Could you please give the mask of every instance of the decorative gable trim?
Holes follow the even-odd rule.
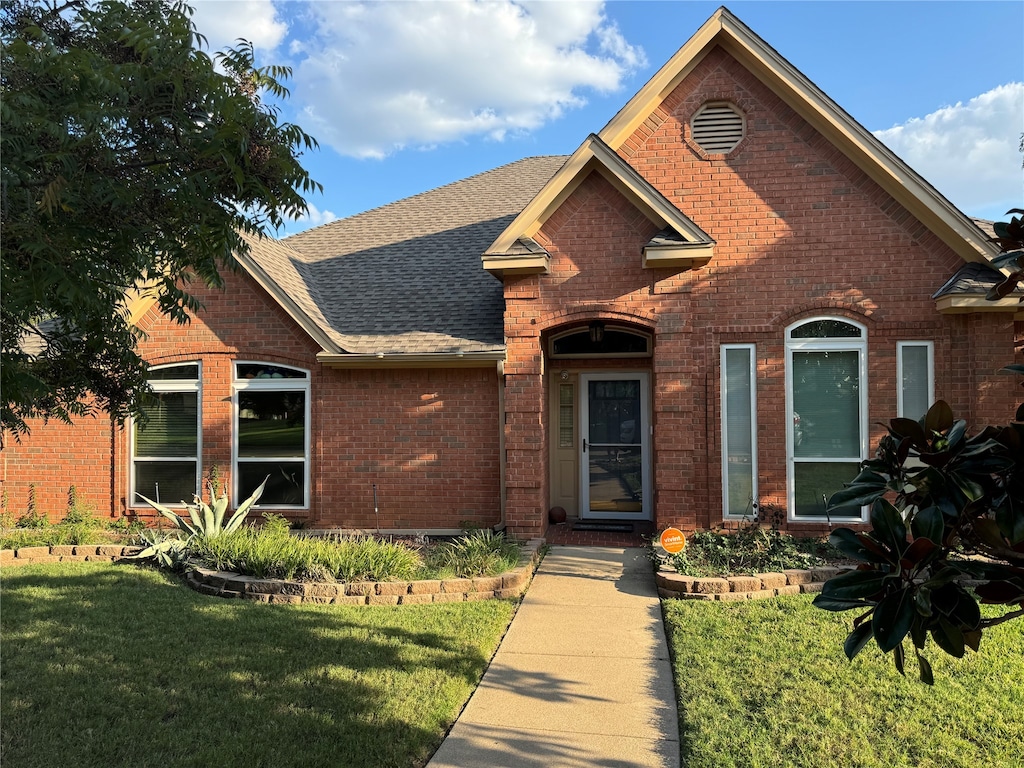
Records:
[[[986,262],[997,254],[996,249],[968,218],[779,54],[725,8],[720,8],[615,116],[598,135],[613,151],[619,151],[648,117],[717,45],[743,65],[939,238],[967,262]]]
[[[484,268],[496,276],[547,272],[549,268],[548,254],[532,239],[547,220],[591,173],[598,173],[651,221],[662,228],[662,232],[643,249],[644,266],[687,268],[704,264],[711,258],[715,242],[711,237],[681,212],[640,174],[597,136],[591,135],[555,175],[484,253],[482,259]],[[531,243],[541,252],[524,253]]]

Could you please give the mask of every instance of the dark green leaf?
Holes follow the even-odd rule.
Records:
[[[1024,540],[1024,503],[1014,504],[1008,500],[995,509],[995,521],[1001,534],[1005,537],[1012,547]]]
[[[964,654],[965,650],[964,638],[962,632],[944,617],[940,616],[937,624],[932,625],[931,632],[932,638],[940,648],[948,654],[960,659]]]
[[[1015,580],[995,581],[980,585],[974,589],[983,604],[1015,604],[1024,601],[1024,585]]]
[[[839,575],[830,579],[823,584],[822,591],[819,596],[840,600],[856,600],[872,598],[878,596],[884,586],[884,582],[887,574],[874,570],[854,570]]]
[[[890,428],[893,432],[901,437],[905,437],[910,438],[914,446],[920,450],[927,450],[927,440],[925,430],[918,421],[907,418],[895,418],[890,421]]]
[[[940,510],[934,506],[930,506],[918,511],[911,522],[911,530],[915,539],[927,539],[938,545],[942,545],[944,538],[944,531],[945,527],[944,518]]]
[[[970,630],[963,633],[965,645],[976,652],[979,651],[981,639],[982,639],[982,632],[979,628],[978,630]]]
[[[907,534],[906,527],[901,514],[891,503],[884,499],[877,499],[872,506],[870,516],[870,522],[879,541],[887,545],[898,555],[902,554],[907,545]]]
[[[818,593],[812,602],[815,607],[834,612],[840,612],[860,607],[867,607],[872,605],[865,600],[851,599],[844,599],[834,598]]]
[[[893,650],[894,658],[894,663],[898,672],[905,677],[904,661],[905,663],[905,652],[902,643]]]
[[[848,636],[844,644],[844,650],[848,658],[852,660],[866,644],[872,635],[872,628],[870,622],[865,622],[854,629]]]
[[[919,667],[920,680],[927,685],[934,685],[934,678],[931,666],[930,664],[919,652],[915,651]]]
[[[848,556],[861,561],[880,564],[888,562],[888,558],[881,554],[868,548],[860,536],[849,528],[840,528],[833,531],[829,537],[829,542],[837,549]]]
[[[829,512],[846,507],[858,508],[872,503],[886,492],[886,487],[884,481],[882,483],[860,484],[852,484],[836,492],[829,498],[827,508]]]
[[[944,433],[953,426],[953,413],[951,407],[944,400],[939,400],[930,407],[925,417],[925,429],[929,434],[936,433]]]
[[[904,569],[909,570],[919,567],[928,562],[931,557],[939,551],[937,545],[927,538],[921,538],[916,540],[906,549],[901,559],[901,563]]]
[[[913,593],[910,589],[901,589],[887,595],[878,603],[872,619],[872,625],[873,635],[880,649],[885,653],[892,651],[896,646],[900,644],[909,632],[915,616]]]

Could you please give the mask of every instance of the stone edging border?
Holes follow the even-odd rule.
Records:
[[[14,550],[0,550],[0,566],[15,566],[36,563],[79,562],[93,561],[112,562],[137,554],[142,551],[142,547],[113,544],[102,545],[92,544],[88,545],[63,545],[24,547]]]
[[[225,598],[238,598],[270,603],[304,603],[359,605],[391,605],[424,604],[519,597],[526,589],[539,562],[543,540],[535,539],[524,544],[519,565],[513,570],[499,576],[473,578],[394,582],[313,583],[257,578],[233,573],[194,568],[185,575],[187,586],[203,594]],[[138,553],[142,547],[114,545],[62,545],[31,547],[0,551],[0,565],[5,566],[39,563],[101,561],[113,562]]]
[[[671,566],[663,565],[655,575],[659,594],[662,598],[675,599],[731,601],[753,599],[764,599],[782,595],[821,592],[824,582],[839,574],[854,567],[819,567],[806,570],[790,569],[778,572],[756,574],[751,576],[735,576],[723,578],[702,578],[678,574]]]
[[[382,582],[354,582],[350,583],[302,582],[257,578],[233,573],[196,568],[187,574],[185,583],[200,593],[225,598],[239,598],[268,603],[303,603],[361,605],[401,605],[455,602],[519,597],[529,584],[539,559],[542,540],[536,539],[524,544],[519,565],[513,570],[499,576],[464,579]]]

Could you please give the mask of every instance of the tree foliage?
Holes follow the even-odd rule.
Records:
[[[234,254],[249,251],[244,235],[259,237],[307,211],[303,195],[319,188],[298,161],[317,142],[295,125],[280,122],[274,102],[288,96],[280,81],[291,74],[287,67],[255,67],[252,46],[244,42],[211,57],[204,52],[187,4],[160,0],[43,1],[0,0],[2,118],[2,304],[0,387],[3,391],[2,433],[24,434],[30,416],[64,420],[100,408],[119,420],[140,412],[138,393],[145,391],[146,368],[136,349],[141,333],[128,323],[126,296],[143,289],[157,299],[160,311],[181,324],[200,306],[188,290],[191,282],[222,286],[221,268],[236,268]]]
[[[829,510],[870,505],[870,530],[862,533],[843,528],[833,531],[830,542],[861,565],[826,582],[813,603],[830,611],[861,610],[843,647],[851,660],[872,638],[883,653],[892,653],[896,669],[904,674],[907,637],[917,661],[921,681],[933,683],[931,665],[922,653],[930,637],[941,651],[959,658],[969,649],[978,650],[985,628],[1024,615],[1024,405],[1019,406],[1011,423],[968,436],[966,421],[956,419],[949,405],[940,400],[918,421],[901,417],[891,420],[874,458],[863,463],[859,477],[829,499]],[[1007,296],[1024,276],[1024,230],[1016,216],[1008,223],[996,223],[994,240],[1004,251],[994,262],[1011,273],[989,296],[990,300]],[[979,603],[1006,606],[1005,612],[995,618],[983,618]],[[1005,370],[1024,374],[1024,365],[1009,365]]]

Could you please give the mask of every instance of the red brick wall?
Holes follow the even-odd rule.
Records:
[[[20,443],[7,435],[5,448],[0,453],[0,485],[7,507],[6,511],[16,519],[27,513],[31,486],[35,485],[37,512],[46,514],[51,521],[57,522],[66,515],[70,485],[75,486],[79,503],[93,507],[102,516],[110,514],[113,488],[111,470],[114,432],[109,418],[102,413],[95,416],[78,418],[70,425],[54,420],[45,425],[41,419],[28,420],[31,434],[22,438]]]
[[[500,522],[498,391],[497,368],[477,369],[442,369],[325,371],[322,383],[314,395],[314,410],[321,415],[316,463],[320,467],[313,524],[319,527],[378,528],[373,505],[373,484],[377,486],[380,527],[408,529],[458,528],[464,525],[493,526]]]
[[[640,248],[657,229],[596,173],[587,178],[544,225],[536,238],[552,255],[550,274],[506,281],[506,332],[509,338],[509,485],[530,481],[509,495],[507,518],[541,531],[547,498],[545,440],[528,440],[520,424],[534,424],[544,408],[543,334],[550,329],[599,317],[630,321],[655,333],[654,383],[656,522],[691,530],[721,523],[719,348],[724,343],[757,343],[760,493],[763,501],[786,507],[785,327],[815,315],[838,315],[864,324],[868,330],[871,445],[883,434],[875,424],[896,415],[896,341],[934,340],[936,392],[974,425],[1007,418],[1013,379],[994,372],[1013,358],[1013,321],[1008,314],[939,316],[930,295],[964,262],[724,51],[711,52],[621,148],[620,154],[718,243],[708,266],[679,274],[641,268]],[[708,157],[688,139],[690,118],[704,103],[725,100],[737,105],[747,116],[747,137],[731,155]],[[792,526],[808,533],[821,526]]]
[[[142,354],[153,365],[191,361],[202,363],[203,474],[215,464],[226,479],[231,474],[233,365],[236,360],[262,361],[309,369],[311,390],[311,504],[309,510],[279,510],[289,517],[316,527],[457,528],[463,524],[494,525],[500,522],[498,392],[497,369],[346,371],[321,368],[315,356],[319,348],[283,310],[246,275],[230,274],[225,291],[195,290],[206,308],[188,326],[176,326],[153,309],[140,324],[149,336],[141,345]],[[130,506],[130,433],[101,418],[80,421],[74,426],[34,424],[31,437],[2,451],[4,487],[16,514],[26,505],[29,483],[37,483],[37,503],[59,520],[66,506],[67,486],[75,482],[81,498],[95,505],[102,514],[117,516],[126,512],[152,519],[156,516],[150,508]],[[379,517],[374,514],[372,485],[378,486]]]

